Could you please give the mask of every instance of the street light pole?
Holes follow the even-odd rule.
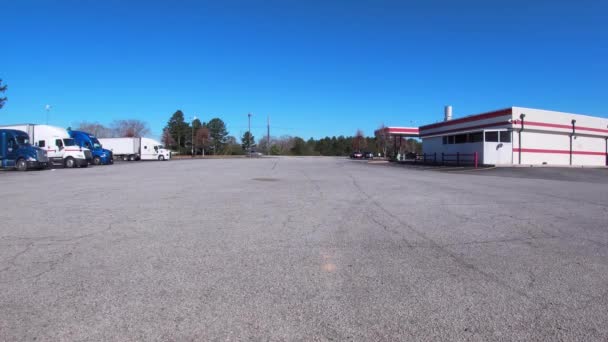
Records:
[[[192,120],[192,138],[191,142],[192,146],[191,145],[192,152],[192,156],[194,159],[194,122],[197,118],[195,115]]]
[[[249,155],[251,158],[251,118],[252,114],[250,113],[248,113],[248,133],[247,142],[249,151]]]

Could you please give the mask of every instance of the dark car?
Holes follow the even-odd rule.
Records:
[[[413,160],[417,159],[418,155],[416,153],[412,152],[409,152],[405,154],[405,159],[412,160]]]
[[[363,158],[363,153],[359,152],[353,152],[350,156],[350,158],[355,159],[359,159]]]
[[[374,158],[374,154],[371,152],[364,152],[363,154],[363,158],[368,159],[372,159]]]

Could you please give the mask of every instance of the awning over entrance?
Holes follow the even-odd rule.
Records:
[[[375,131],[375,136],[383,141],[385,154],[392,155],[392,158],[399,160],[405,158],[405,154],[413,151],[407,151],[407,146],[406,144],[407,138],[419,138],[419,129],[416,127],[384,127]],[[392,152],[388,152],[387,147],[387,146],[393,145]]]
[[[385,127],[375,131],[376,136],[381,135],[389,136],[410,137],[419,137],[419,129],[416,127]]]

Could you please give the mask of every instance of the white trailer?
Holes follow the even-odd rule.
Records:
[[[171,152],[163,147],[159,142],[148,138],[103,138],[99,140],[103,147],[112,151],[115,157],[120,158],[126,161],[143,160],[169,160],[171,157]]]
[[[12,125],[0,126],[1,128],[14,129],[22,131],[28,134],[33,145],[40,147],[47,152],[49,162],[56,166],[60,165],[68,168],[81,167],[87,167],[92,161],[92,154],[89,149],[78,146],[70,136],[67,130],[63,128],[49,125],[27,124]]]

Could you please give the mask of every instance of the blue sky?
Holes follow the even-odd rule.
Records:
[[[117,1],[3,0],[0,6],[2,21],[0,39],[0,76],[9,87],[7,104],[0,111],[0,123],[45,122],[44,104],[52,104],[50,123],[65,127],[81,121],[95,121],[106,124],[115,119],[139,118],[148,122],[154,135],[159,135],[173,111],[183,109],[187,118],[196,115],[204,121],[216,116],[224,118],[232,135],[239,136],[247,130],[247,112],[253,113],[252,130],[255,137],[264,136],[266,116],[271,115],[272,135],[298,135],[305,138],[353,134],[358,127],[370,136],[379,125],[421,125],[441,120],[444,104],[453,104],[455,117],[507,107],[512,105],[556,110],[607,117],[608,71],[608,1],[381,1],[315,1],[276,0],[264,1]]]

